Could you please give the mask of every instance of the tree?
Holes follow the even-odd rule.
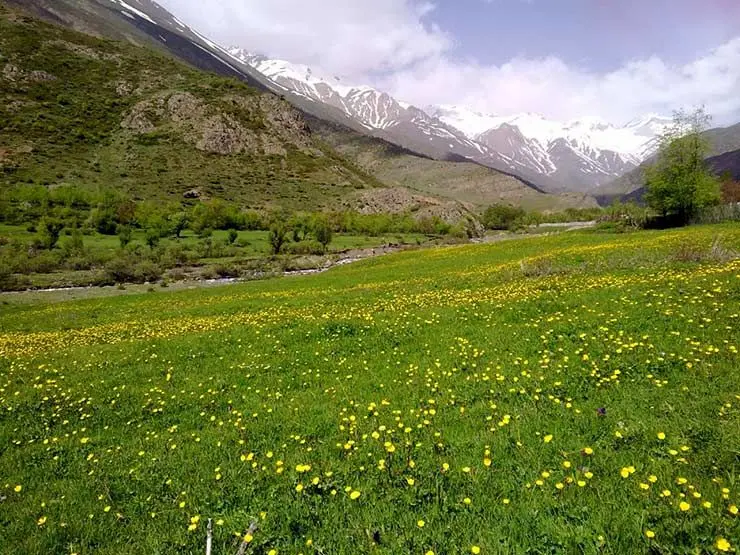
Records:
[[[132,240],[133,232],[131,225],[119,225],[117,228],[117,235],[118,235],[121,248],[125,248]]]
[[[270,227],[268,238],[271,248],[272,254],[278,254],[281,252],[282,248],[286,241],[287,237],[287,228],[282,222],[275,222]]]
[[[228,231],[227,238],[228,244],[233,245],[236,241],[238,238],[238,233],[235,229],[231,229]]]
[[[731,172],[725,171],[720,177],[722,202],[728,204],[740,203],[740,181],[734,180]]]
[[[646,189],[645,199],[650,207],[663,216],[674,216],[683,224],[687,224],[700,208],[719,202],[719,180],[711,174],[705,161],[709,151],[709,144],[702,134],[707,128],[711,119],[701,107],[692,113],[681,111],[674,113],[674,123],[660,139],[656,163],[646,170]]]
[[[311,224],[311,230],[317,240],[322,246],[325,252],[333,237],[333,232],[327,216],[323,215],[317,215],[313,220]]]
[[[188,215],[184,212],[179,212],[172,215],[169,219],[169,224],[171,233],[177,238],[179,239],[182,233],[187,227],[189,222],[188,219]]]
[[[308,215],[304,214],[295,214],[290,220],[288,225],[292,231],[293,241],[296,242],[305,241],[312,227],[311,222]]]
[[[161,231],[157,228],[150,228],[146,230],[145,239],[146,243],[149,247],[152,251],[159,243],[161,236]]]
[[[40,233],[43,246],[49,249],[53,249],[56,245],[59,239],[61,232],[65,226],[62,221],[54,218],[45,218],[41,221],[40,228]]]

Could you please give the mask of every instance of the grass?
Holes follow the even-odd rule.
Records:
[[[156,260],[159,255],[165,268],[161,273],[166,281],[197,280],[203,278],[212,278],[225,275],[252,278],[263,273],[281,273],[285,270],[299,270],[325,267],[328,262],[351,255],[354,249],[372,249],[393,245],[417,246],[439,240],[419,233],[391,233],[375,236],[369,236],[347,233],[335,234],[325,253],[314,255],[286,254],[276,257],[272,256],[267,231],[239,231],[233,245],[227,242],[229,231],[215,230],[209,240],[213,247],[211,252],[204,252],[205,240],[189,230],[183,231],[180,238],[162,238],[154,252],[146,245],[146,231],[138,229],[133,232],[128,252],[139,249]],[[39,289],[88,286],[112,283],[105,268],[109,261],[122,254],[119,236],[91,233],[83,236],[83,252],[65,253],[64,246],[71,239],[63,234],[59,242],[60,248],[50,253],[55,256],[53,267],[26,268],[22,274],[16,274],[17,280],[6,286],[7,290]],[[0,224],[0,256],[5,251],[26,258],[26,250],[2,246],[2,242],[18,241],[29,245],[38,235],[25,227]],[[172,251],[182,253],[185,261],[167,260],[166,253]],[[75,255],[82,257],[85,266],[74,266],[68,262]]]
[[[740,306],[740,262],[736,259],[675,257],[687,241],[710,254],[719,237],[726,253],[740,248],[740,227],[726,225],[620,235],[585,232],[402,253],[368,260],[318,275],[190,291],[164,292],[58,303],[1,301],[0,314],[0,547],[6,553],[202,553],[207,519],[214,519],[214,554],[235,553],[251,526],[246,554],[465,553],[716,553],[739,546],[740,378],[737,374]]]
[[[337,253],[353,249],[372,248],[390,244],[414,244],[428,241],[428,237],[422,234],[414,233],[389,233],[376,236],[370,236],[354,234],[335,234],[328,248],[329,252]],[[238,231],[236,243],[242,247],[239,255],[248,256],[270,255],[270,246],[268,240],[269,232],[260,230]],[[96,253],[103,253],[120,248],[120,241],[117,235],[105,235],[97,233],[92,233],[83,237],[85,247]],[[28,231],[26,226],[0,224],[0,237],[4,237],[29,242],[36,237],[37,233]],[[164,238],[159,242],[163,245],[178,244],[192,248],[201,240],[195,233],[189,230],[184,230],[179,239],[173,238]],[[134,229],[132,236],[132,244],[146,245],[144,230]],[[211,233],[214,241],[226,242],[229,231],[215,230]],[[62,235],[62,243],[65,235]]]

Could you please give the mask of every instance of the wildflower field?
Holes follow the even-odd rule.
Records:
[[[580,232],[488,244],[432,249],[379,257],[316,275],[189,291],[166,292],[50,304],[0,303],[0,552],[30,554],[205,553],[206,521],[213,518],[213,554],[274,554],[717,553],[740,551],[740,321],[740,226],[722,225],[620,235]]]

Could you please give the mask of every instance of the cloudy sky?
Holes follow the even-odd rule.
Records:
[[[717,125],[740,122],[740,0],[222,0],[205,3],[200,0],[159,0],[178,17],[223,45],[235,45],[266,55],[308,65],[342,77],[349,84],[370,84],[421,107],[430,104],[459,104],[487,113],[539,112],[558,120],[597,115],[618,124],[650,112],[670,115],[674,109],[705,105]]]

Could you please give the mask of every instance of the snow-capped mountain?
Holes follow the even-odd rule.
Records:
[[[470,138],[504,154],[533,170],[550,177],[567,188],[585,190],[612,180],[633,169],[654,152],[657,137],[672,123],[671,119],[652,114],[632,121],[620,127],[595,117],[587,117],[562,123],[547,119],[538,114],[528,113],[505,116],[496,116],[474,112],[458,106],[427,107],[429,112],[448,124],[460,129]]]
[[[386,93],[368,86],[349,86],[341,78],[301,65],[252,54],[238,48],[229,48],[229,54],[259,72],[283,89],[312,102],[325,104],[340,110],[347,116],[364,127],[367,132],[428,156],[445,159],[466,158],[506,172],[514,172],[520,168],[516,162],[476,141],[467,137],[464,133],[439,119],[416,107],[398,100]]]
[[[513,173],[549,189],[565,189],[588,191],[637,167],[652,151],[655,137],[670,123],[669,119],[654,115],[640,118],[619,127],[598,118],[588,117],[563,123],[547,119],[540,115],[530,113],[502,116],[478,113],[461,106],[432,106],[421,109],[400,101],[386,93],[367,86],[352,86],[340,77],[305,66],[252,54],[239,48],[229,48],[229,54],[259,72],[283,89],[313,102],[326,104],[338,109],[370,132],[406,147],[434,157],[464,157],[499,170]]]

